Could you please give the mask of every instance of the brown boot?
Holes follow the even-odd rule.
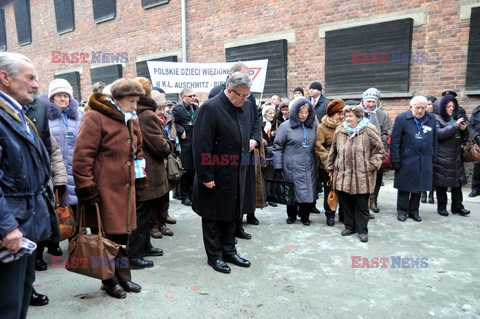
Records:
[[[379,211],[379,209],[377,203],[377,199],[375,195],[373,193],[370,198],[370,208],[374,213],[378,213]]]
[[[164,224],[159,227],[159,231],[160,231],[162,235],[167,236],[173,236],[173,231],[168,228],[165,224]]]
[[[156,226],[152,226],[154,227],[150,228],[149,233],[150,231],[150,236],[154,238],[162,238],[163,236],[158,227]]]

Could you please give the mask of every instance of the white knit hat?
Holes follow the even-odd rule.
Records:
[[[52,80],[49,84],[48,91],[48,99],[51,100],[54,95],[60,93],[65,93],[69,95],[71,101],[72,99],[73,101],[73,89],[69,82],[67,80],[59,78],[60,79],[56,79]]]

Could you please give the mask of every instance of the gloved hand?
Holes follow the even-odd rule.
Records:
[[[54,194],[58,189],[58,195],[61,199],[65,194],[66,190],[66,185],[57,185],[59,186],[54,186]]]
[[[399,171],[401,167],[401,166],[399,162],[394,162],[396,163],[392,163],[392,167],[393,167],[395,171]]]
[[[480,147],[480,135],[477,135],[475,139],[475,143]]]

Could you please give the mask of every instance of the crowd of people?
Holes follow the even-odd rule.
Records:
[[[394,186],[397,190],[397,220],[403,223],[408,217],[420,223],[419,202],[433,202],[435,190],[438,215],[447,216],[448,191],[451,193],[451,213],[465,216],[470,213],[463,205],[462,187],[467,183],[461,147],[469,139],[480,145],[480,106],[474,109],[469,121],[454,92],[446,91],[441,98],[417,96],[412,98],[408,109],[397,115],[393,124],[387,111],[381,102],[381,92],[374,88],[366,89],[360,100],[327,99],[323,94],[321,82],[311,82],[307,98],[302,87],[294,88],[291,100],[275,95],[260,108],[250,90],[252,84],[246,64],[238,62],[232,66],[226,83],[212,89],[207,100],[200,104],[193,89],[187,87],[180,91],[180,102],[167,101],[162,88],[153,88],[148,78],[120,79],[109,85],[97,82],[82,112],[74,97],[72,85],[64,79],[54,79],[48,84],[48,93],[35,97],[39,87],[34,66],[26,56],[13,53],[0,53],[0,246],[13,254],[21,251],[23,238],[38,243],[36,252],[7,263],[0,262],[0,314],[13,318],[25,318],[29,305],[41,306],[48,303],[48,297],[33,290],[35,271],[47,271],[47,264],[43,259],[44,248],[50,255],[63,255],[58,243],[53,192],[71,207],[74,214],[86,212],[86,222],[93,234],[99,230],[95,217],[98,206],[106,237],[121,246],[116,257],[129,260],[127,267],[116,267],[114,277],[102,281],[101,288],[110,296],[121,299],[127,297],[127,292],[138,293],[143,288],[132,280],[131,269],[153,268],[154,262],[143,257],[164,255],[162,249],[152,246],[151,237],[173,236],[173,231],[166,225],[178,222],[169,214],[170,194],[201,217],[203,238],[208,265],[218,272],[231,273],[229,263],[248,268],[251,262],[239,255],[236,248],[237,238],[249,240],[253,237],[242,228],[243,214],[249,224],[260,225],[254,210],[267,206],[278,207],[267,195],[265,184],[279,176],[293,185],[295,201],[286,206],[286,224],[311,225],[310,214],[319,212],[316,204],[321,192],[326,225],[334,226],[338,211],[338,221],[344,224],[341,236],[357,234],[361,242],[368,242],[368,221],[381,211],[379,203],[384,171],[389,166],[395,171]],[[183,173],[179,179],[171,179],[167,173],[167,158],[172,155],[181,159]],[[480,164],[475,164],[471,198],[480,194]],[[327,199],[332,191],[338,198],[338,207],[329,205]]]

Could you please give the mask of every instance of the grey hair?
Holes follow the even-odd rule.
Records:
[[[104,82],[97,82],[93,84],[92,88],[92,92],[95,93],[102,93],[102,92],[106,85]]]
[[[415,107],[417,103],[422,103],[427,104],[427,98],[423,96],[414,96],[410,101],[410,106]]]
[[[343,109],[343,114],[349,113],[351,112],[355,114],[358,118],[360,118],[364,117],[364,110],[362,106],[358,105],[346,105]]]
[[[248,88],[250,88],[252,84],[252,81],[248,75],[238,72],[234,72],[228,79],[226,85],[227,88],[231,89],[235,89],[241,86]]]
[[[240,72],[244,70],[248,70],[248,66],[245,63],[241,62],[237,62],[231,66],[230,71],[229,73],[232,74],[236,72]]]
[[[1,52],[0,55],[0,70],[5,70],[10,76],[14,77],[18,74],[20,70],[21,62],[25,62],[31,64],[33,64],[31,60],[22,54],[10,52]]]
[[[184,88],[180,91],[180,95],[182,98],[185,94],[185,93],[189,92],[193,92],[193,91],[190,87],[186,87]]]

